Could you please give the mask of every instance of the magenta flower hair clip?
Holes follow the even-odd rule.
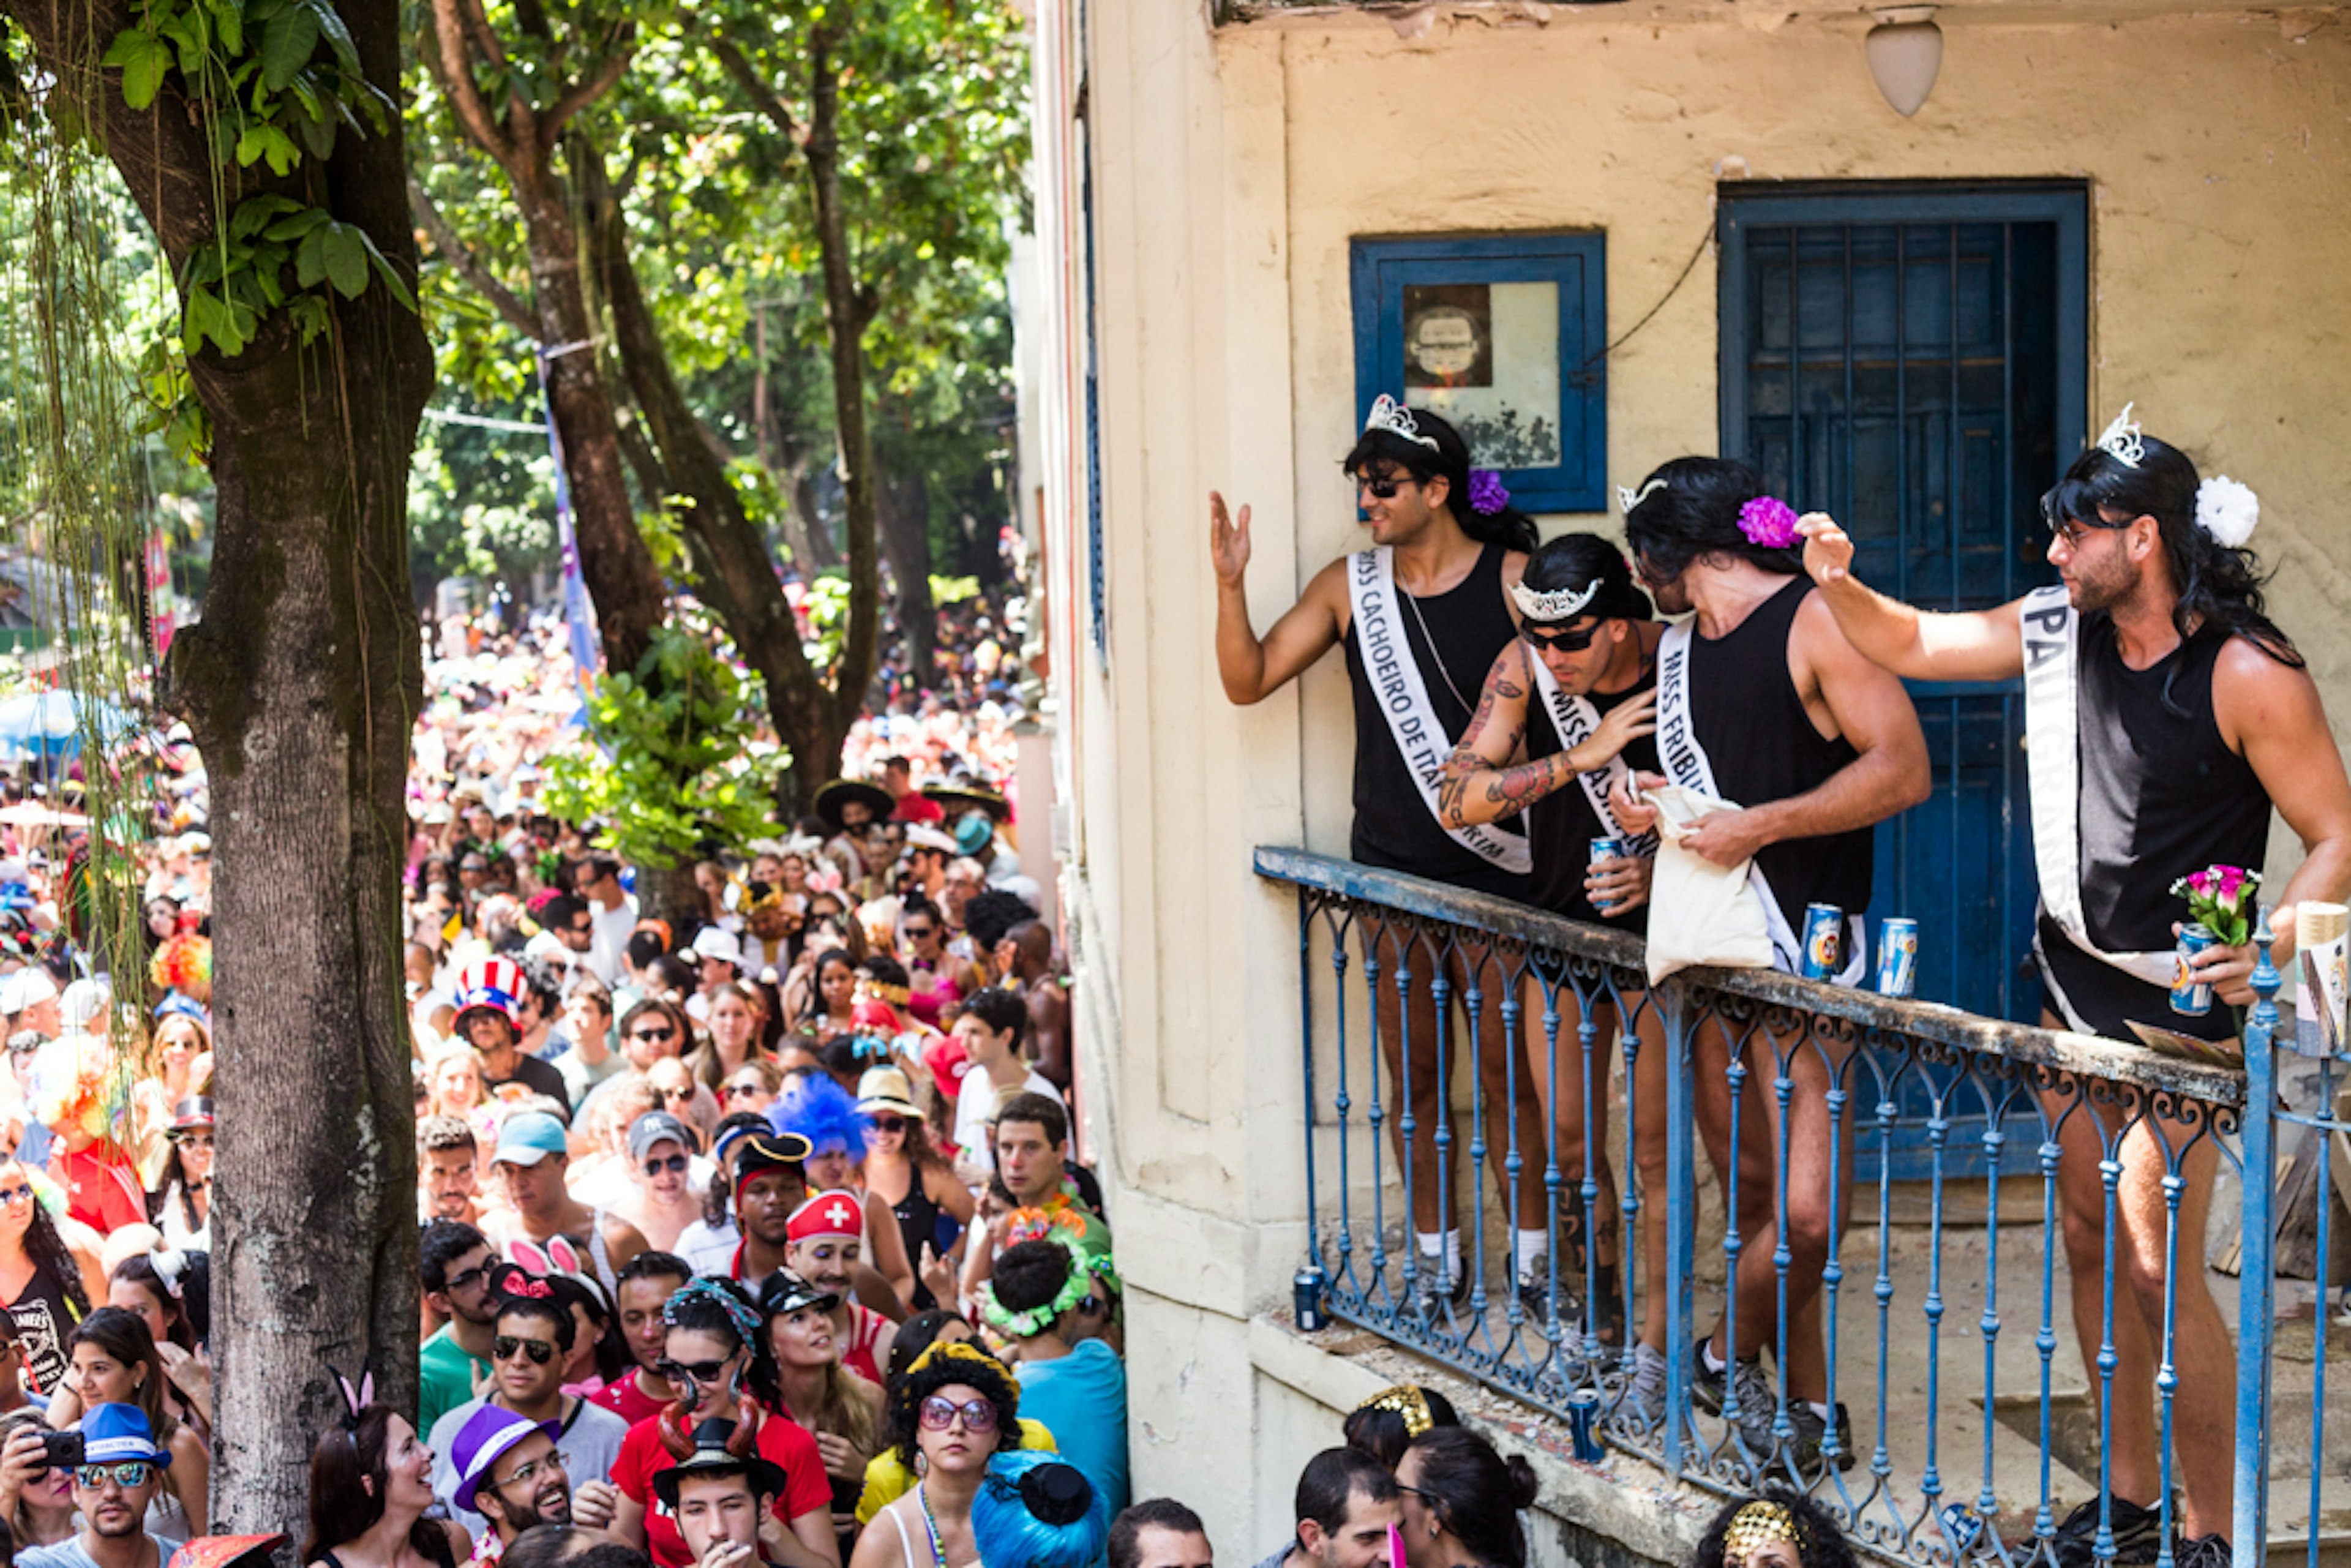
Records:
[[[1740,531],[1750,543],[1769,549],[1787,549],[1800,543],[1797,514],[1787,503],[1768,495],[1752,497],[1742,506],[1739,517]]]
[[[1468,499],[1472,509],[1480,515],[1490,516],[1499,512],[1510,501],[1510,494],[1495,471],[1480,469],[1471,473],[1468,488]]]

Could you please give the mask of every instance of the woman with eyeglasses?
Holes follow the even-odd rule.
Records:
[[[216,1123],[214,1103],[210,1096],[196,1096],[179,1101],[169,1126],[167,1153],[152,1188],[145,1195],[149,1219],[162,1231],[167,1249],[210,1251],[209,1218]]]
[[[914,1310],[928,1310],[954,1298],[954,1250],[975,1212],[974,1197],[934,1145],[905,1073],[895,1067],[867,1070],[859,1084],[858,1108],[868,1121],[863,1174],[866,1190],[888,1204],[897,1222],[905,1252],[914,1270]]]
[[[66,1336],[90,1312],[92,1301],[104,1299],[105,1277],[95,1236],[85,1227],[58,1219],[64,1209],[63,1195],[46,1176],[15,1161],[0,1162],[0,1304],[15,1316],[25,1350],[26,1379],[34,1392],[48,1396],[60,1387],[68,1367]],[[63,1226],[71,1226],[70,1243]]]
[[[908,898],[900,914],[897,932],[908,977],[907,1009],[918,1022],[938,1029],[943,1010],[986,986],[986,978],[976,963],[952,956],[946,947],[948,938],[946,917],[936,905],[919,894]]]
[[[758,1310],[735,1281],[704,1277],[691,1281],[664,1305],[665,1354],[655,1369],[678,1396],[658,1414],[632,1427],[611,1473],[621,1496],[610,1528],[613,1538],[649,1552],[658,1568],[689,1568],[693,1559],[670,1514],[658,1507],[653,1478],[693,1454],[693,1432],[704,1422],[719,1419],[736,1423],[730,1448],[758,1455],[783,1469],[787,1485],[769,1505],[787,1531],[768,1542],[768,1561],[779,1568],[840,1568],[831,1514],[831,1489],[819,1447],[807,1429],[764,1406],[755,1389],[775,1380]]]
[[[824,1461],[831,1489],[834,1528],[844,1554],[853,1542],[858,1528],[855,1511],[869,1460],[880,1448],[883,1398],[882,1385],[849,1372],[841,1362],[831,1314],[840,1299],[785,1270],[768,1277],[759,1301],[773,1380],[757,1390],[768,1407],[798,1422],[813,1435]]]
[[[900,1463],[921,1477],[912,1490],[879,1511],[858,1542],[848,1568],[960,1568],[977,1560],[971,1528],[971,1506],[992,1455],[1022,1448],[1019,1385],[1001,1363],[968,1343],[941,1339],[914,1360],[890,1400],[890,1437]]]

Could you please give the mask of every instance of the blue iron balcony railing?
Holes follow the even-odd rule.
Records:
[[[1428,881],[1290,849],[1260,848],[1255,869],[1298,896],[1310,1250],[1327,1311],[1560,1418],[1587,1458],[1610,1447],[1720,1492],[1790,1486],[1815,1496],[1872,1556],[1898,1564],[2171,1562],[2189,1526],[2231,1540],[2234,1564],[2333,1560],[2351,1522],[2351,1444],[2327,1452],[2328,1207],[2320,1177],[2315,1315],[2309,1335],[2276,1318],[2273,1249],[2278,1138],[2298,1127],[2336,1140],[2339,1062],[2310,1063],[2317,1093],[2279,1105],[2275,976],[2264,949],[2240,1071],[1761,971],[1691,970],[1648,989],[1637,939]],[[2210,1291],[2200,1210],[2217,1175],[2242,1207],[2236,1290]],[[1769,1356],[1709,1373],[1698,1349],[1719,1322],[1725,1345],[1755,1344]],[[2161,1266],[2117,1258],[2117,1226],[2160,1233]],[[2130,1498],[2152,1436],[2155,1519],[2139,1519]],[[2121,1214],[2134,1172],[2160,1211]],[[2128,1386],[2131,1366],[2153,1369],[2153,1395]]]

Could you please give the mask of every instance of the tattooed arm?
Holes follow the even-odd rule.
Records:
[[[1560,766],[1565,758],[1554,757],[1530,763],[1521,761],[1531,685],[1523,643],[1514,638],[1500,653],[1486,679],[1477,708],[1444,768],[1438,786],[1439,814],[1449,828],[1486,823],[1512,814],[1567,782],[1574,775]]]

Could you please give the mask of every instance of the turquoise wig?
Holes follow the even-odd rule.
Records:
[[[971,1511],[975,1546],[984,1568],[1092,1568],[1104,1558],[1111,1524],[1105,1498],[1079,1470],[1054,1453],[1023,1449],[999,1453],[991,1458]]]
[[[778,1133],[796,1134],[807,1139],[815,1155],[838,1149],[861,1161],[866,1155],[869,1123],[857,1107],[855,1098],[830,1077],[820,1073],[801,1073],[789,1080],[767,1112],[770,1124]]]

